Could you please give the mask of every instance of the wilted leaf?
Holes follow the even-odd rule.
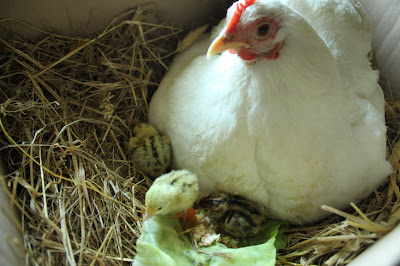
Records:
[[[202,253],[197,252],[187,237],[177,232],[182,232],[182,228],[176,219],[165,216],[157,216],[152,219],[150,219],[143,224],[142,233],[141,237],[137,240],[137,253],[133,266],[150,265],[208,265],[212,266],[229,265],[275,265],[276,255],[276,248],[274,242],[280,249],[287,244],[287,237],[282,234],[281,226],[285,227],[284,223],[276,221],[270,221],[267,230],[262,233],[262,237],[269,236],[269,240],[261,244],[234,249],[229,248],[219,243],[210,247],[201,248]],[[231,255],[229,259],[222,256],[208,254],[225,254]]]

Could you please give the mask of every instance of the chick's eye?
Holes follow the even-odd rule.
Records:
[[[255,38],[262,39],[268,37],[270,33],[270,24],[266,23],[261,23],[263,24],[258,25],[255,29],[253,34]]]

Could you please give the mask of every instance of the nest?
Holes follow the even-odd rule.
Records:
[[[45,32],[28,25],[23,25],[46,35],[43,39],[31,41],[15,36],[1,38],[0,76],[0,147],[9,169],[8,178],[1,181],[11,199],[12,207],[18,209],[22,216],[13,218],[23,237],[24,251],[30,264],[48,265],[71,264],[89,264],[118,265],[131,263],[136,255],[136,242],[141,232],[144,196],[152,181],[136,167],[127,146],[134,125],[146,119],[148,103],[152,93],[157,87],[174,54],[192,42],[198,34],[192,35],[188,43],[178,46],[182,30],[165,24],[151,9],[136,8],[116,18],[98,35],[92,38],[72,38]],[[389,177],[389,182],[363,201],[344,212],[326,206],[325,209],[336,214],[319,223],[308,227],[291,227],[287,233],[291,237],[287,248],[279,251],[277,264],[325,264],[347,263],[375,241],[392,230],[400,220],[399,183],[396,172]],[[385,90],[390,159],[397,171],[400,153],[398,142],[400,126],[400,101],[392,98],[388,84],[382,79],[381,84]],[[24,24],[11,19],[2,19],[0,24],[4,26],[10,22]]]

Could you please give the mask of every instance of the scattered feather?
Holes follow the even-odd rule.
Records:
[[[188,33],[186,37],[181,41],[178,44],[177,52],[181,52],[185,50],[195,43],[202,34],[204,34],[207,29],[208,29],[209,25],[203,25]]]

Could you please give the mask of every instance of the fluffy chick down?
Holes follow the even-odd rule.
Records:
[[[220,192],[216,192],[205,196],[201,199],[196,207],[196,212],[197,224],[190,233],[193,242],[198,246],[209,246],[216,242],[220,242],[228,247],[235,248],[239,247],[241,240],[250,238],[256,235],[266,229],[266,217],[260,207],[253,202],[239,195]]]
[[[183,212],[193,206],[198,196],[199,189],[197,177],[196,175],[186,170],[177,170],[163,175],[156,179],[146,194],[145,198],[146,214],[145,220],[154,215],[164,215],[176,212]]]
[[[128,146],[133,152],[132,157],[135,164],[142,172],[150,177],[155,178],[165,173],[170,165],[171,157],[171,144],[170,139],[166,136],[160,136],[158,131],[152,125],[145,123],[140,123],[133,129],[134,137],[130,138]]]

